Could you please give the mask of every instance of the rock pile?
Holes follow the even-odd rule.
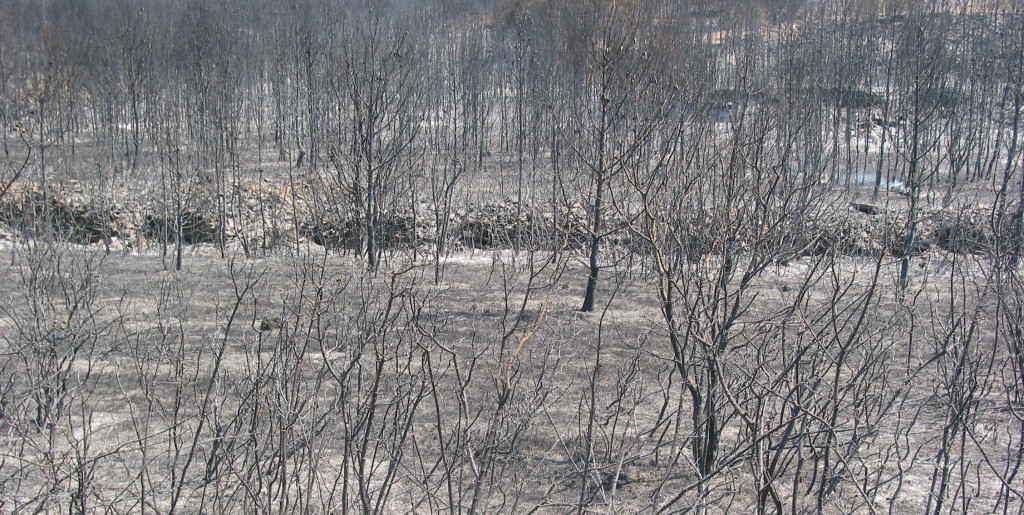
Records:
[[[55,184],[44,190],[36,185],[13,188],[0,204],[0,219],[7,228],[7,233],[12,236],[19,232],[33,235],[49,233],[63,240],[79,244],[92,244],[104,241],[118,240],[128,242],[134,241],[141,221],[138,207],[122,202],[104,201],[88,192],[76,181]]]
[[[876,256],[882,254],[901,256],[907,253],[906,240],[909,227],[909,213],[905,210],[889,211],[879,208],[872,213],[866,213],[861,207],[854,205],[848,213],[833,211],[811,221],[809,233],[815,239],[810,247],[815,254],[835,249],[839,254]],[[965,254],[979,254],[991,250],[998,232],[989,221],[990,211],[977,208],[955,210],[935,208],[926,208],[917,213],[917,233],[910,254],[915,255],[937,248],[950,252]]]
[[[580,244],[586,239],[585,212],[581,206],[572,206],[556,214],[552,212],[538,212],[518,205],[514,200],[468,205],[453,209],[449,215],[438,220],[432,205],[423,203],[382,214],[378,223],[378,243],[385,248],[397,248],[434,245],[442,232],[439,223],[447,222],[448,248],[494,249],[510,247],[517,243],[526,246],[541,246],[554,237],[568,241],[571,246]],[[353,213],[328,212],[310,216],[303,222],[300,235],[320,245],[335,249],[354,249],[360,245],[364,222]]]
[[[938,247],[950,252],[965,254],[982,254],[992,250],[1001,231],[993,228],[990,218],[991,212],[976,208],[957,210],[931,210],[925,213],[923,223],[929,232],[932,241]]]
[[[211,243],[216,241],[218,234],[216,222],[203,212],[191,210],[182,210],[180,217],[176,214],[148,213],[144,215],[143,233],[148,241],[166,243],[170,244],[175,242],[177,233],[176,228],[180,220],[181,226],[181,238],[183,243],[191,245],[203,243]]]

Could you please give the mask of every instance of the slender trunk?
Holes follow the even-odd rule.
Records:
[[[909,272],[911,256],[916,243],[919,204],[921,181],[919,177],[920,159],[920,136],[921,119],[919,114],[915,112],[912,129],[911,152],[906,179],[910,197],[907,232],[904,243],[904,248],[901,262],[897,295],[900,299],[904,297],[909,286]],[[917,93],[915,93],[915,105],[918,105]]]
[[[593,220],[590,235],[589,264],[589,272],[583,305],[581,309],[582,312],[592,312],[594,307],[597,283],[599,276],[599,256],[601,239],[603,199],[609,172],[606,168],[607,164],[605,154],[608,135],[608,100],[606,95],[602,92],[601,99],[600,127],[597,145],[598,161],[596,171],[596,188],[593,207]]]
[[[48,179],[46,169],[46,145],[44,141],[43,122],[43,112],[45,107],[45,103],[41,102],[38,110],[39,134],[40,162],[40,172],[41,188],[43,197],[42,214],[44,221],[48,214],[49,190]]]
[[[1004,171],[1003,192],[1009,181],[1017,155],[1018,137],[1020,125],[1022,100],[1021,81],[1024,81],[1024,52],[1018,54],[1016,74],[1017,82],[1014,89],[1013,102],[1012,134]],[[1011,269],[1015,269],[1020,259],[1024,242],[1024,182],[1020,187],[1018,205],[1013,214],[1013,239],[1011,245],[1010,261],[1009,265]],[[1024,43],[1024,29],[1021,33],[1022,43]]]
[[[183,253],[183,219],[180,192],[176,194],[175,221],[175,270],[180,271],[182,270]]]
[[[372,164],[369,164],[366,175],[366,202],[364,215],[365,219],[366,243],[367,264],[369,271],[376,271],[378,265],[376,256],[375,227],[375,211],[374,207],[375,201]]]
[[[580,311],[587,312],[592,312],[594,308],[597,283],[598,281],[600,269],[599,264],[599,255],[601,238],[602,222],[601,214],[605,184],[603,177],[599,177],[598,181],[594,204],[593,220],[592,231],[590,240],[589,261],[589,272],[583,305]]]

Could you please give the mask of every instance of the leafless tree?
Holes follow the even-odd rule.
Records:
[[[393,211],[395,202],[402,197],[399,189],[415,160],[415,144],[421,128],[420,96],[415,53],[407,32],[372,8],[368,8],[354,17],[348,33],[342,60],[345,99],[348,118],[343,143],[330,150],[330,156],[341,186],[356,209],[368,267],[372,270],[377,268],[382,245],[381,220]]]
[[[573,83],[576,102],[566,128],[566,144],[582,171],[578,184],[588,205],[588,250],[589,272],[581,311],[588,312],[594,309],[601,264],[602,239],[617,227],[609,227],[607,215],[615,181],[627,166],[648,157],[645,153],[655,137],[655,133],[665,121],[664,97],[659,94],[667,88],[666,78],[657,76],[651,49],[645,47],[650,40],[650,29],[644,26],[645,12],[639,6],[588,4],[587,17],[576,20],[573,26],[580,62],[565,71],[578,74]]]

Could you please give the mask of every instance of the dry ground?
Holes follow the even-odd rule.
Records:
[[[606,271],[598,313],[578,313],[585,276],[583,263],[509,251],[451,255],[439,284],[433,284],[433,265],[408,263],[398,256],[376,275],[366,274],[358,261],[313,249],[301,256],[222,260],[206,247],[190,248],[181,273],[156,254],[110,255],[88,247],[10,244],[3,249],[0,324],[3,432],[0,489],[1,511],[338,512],[346,508],[390,512],[438,512],[483,509],[493,512],[639,512],[668,511],[755,512],[763,482],[771,482],[785,512],[914,512],[944,500],[942,511],[1020,511],[1022,490],[1015,475],[1021,459],[1021,387],[1010,343],[1001,334],[994,274],[974,258],[936,253],[916,259],[910,294],[902,301],[894,294],[898,264],[894,259],[812,256],[767,269],[741,297],[747,308],[717,361],[724,378],[717,395],[721,442],[714,469],[702,477],[693,460],[693,400],[678,374],[657,296],[657,283],[639,264]],[[936,476],[947,478],[941,496]]]

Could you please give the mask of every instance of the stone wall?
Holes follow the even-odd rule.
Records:
[[[223,222],[218,208],[220,196],[208,190],[184,199],[181,217],[184,244],[218,243],[222,230],[227,241],[241,243],[250,251],[266,250],[304,240],[336,250],[352,250],[361,246],[362,222],[349,211],[316,199],[316,187],[305,185],[292,189],[286,185],[257,181],[234,186],[225,200],[227,208]],[[176,213],[173,207],[156,201],[146,195],[122,198],[111,194],[94,194],[77,182],[51,184],[45,194],[38,185],[19,185],[0,201],[0,239],[48,235],[79,244],[114,243],[129,248],[142,248],[165,241],[173,244]],[[456,206],[448,217],[448,248],[499,249],[518,244],[528,248],[549,248],[555,244],[581,250],[587,244],[587,209],[577,203],[554,212],[517,205],[512,199],[488,203]],[[903,254],[908,213],[864,204],[840,205],[809,220],[799,220],[779,244],[813,254],[835,251],[847,255]],[[919,239],[912,252],[919,253],[935,248],[958,253],[983,253],[992,249],[996,236],[987,211],[978,208],[955,210],[928,208],[919,213]],[[383,213],[378,227],[380,248],[432,247],[440,233],[433,207],[426,202],[411,206],[403,206]],[[697,255],[712,251],[705,224],[692,219],[684,236],[688,254]],[[643,246],[625,230],[621,221],[611,217],[606,226],[622,228],[609,234],[605,243],[643,253]]]

